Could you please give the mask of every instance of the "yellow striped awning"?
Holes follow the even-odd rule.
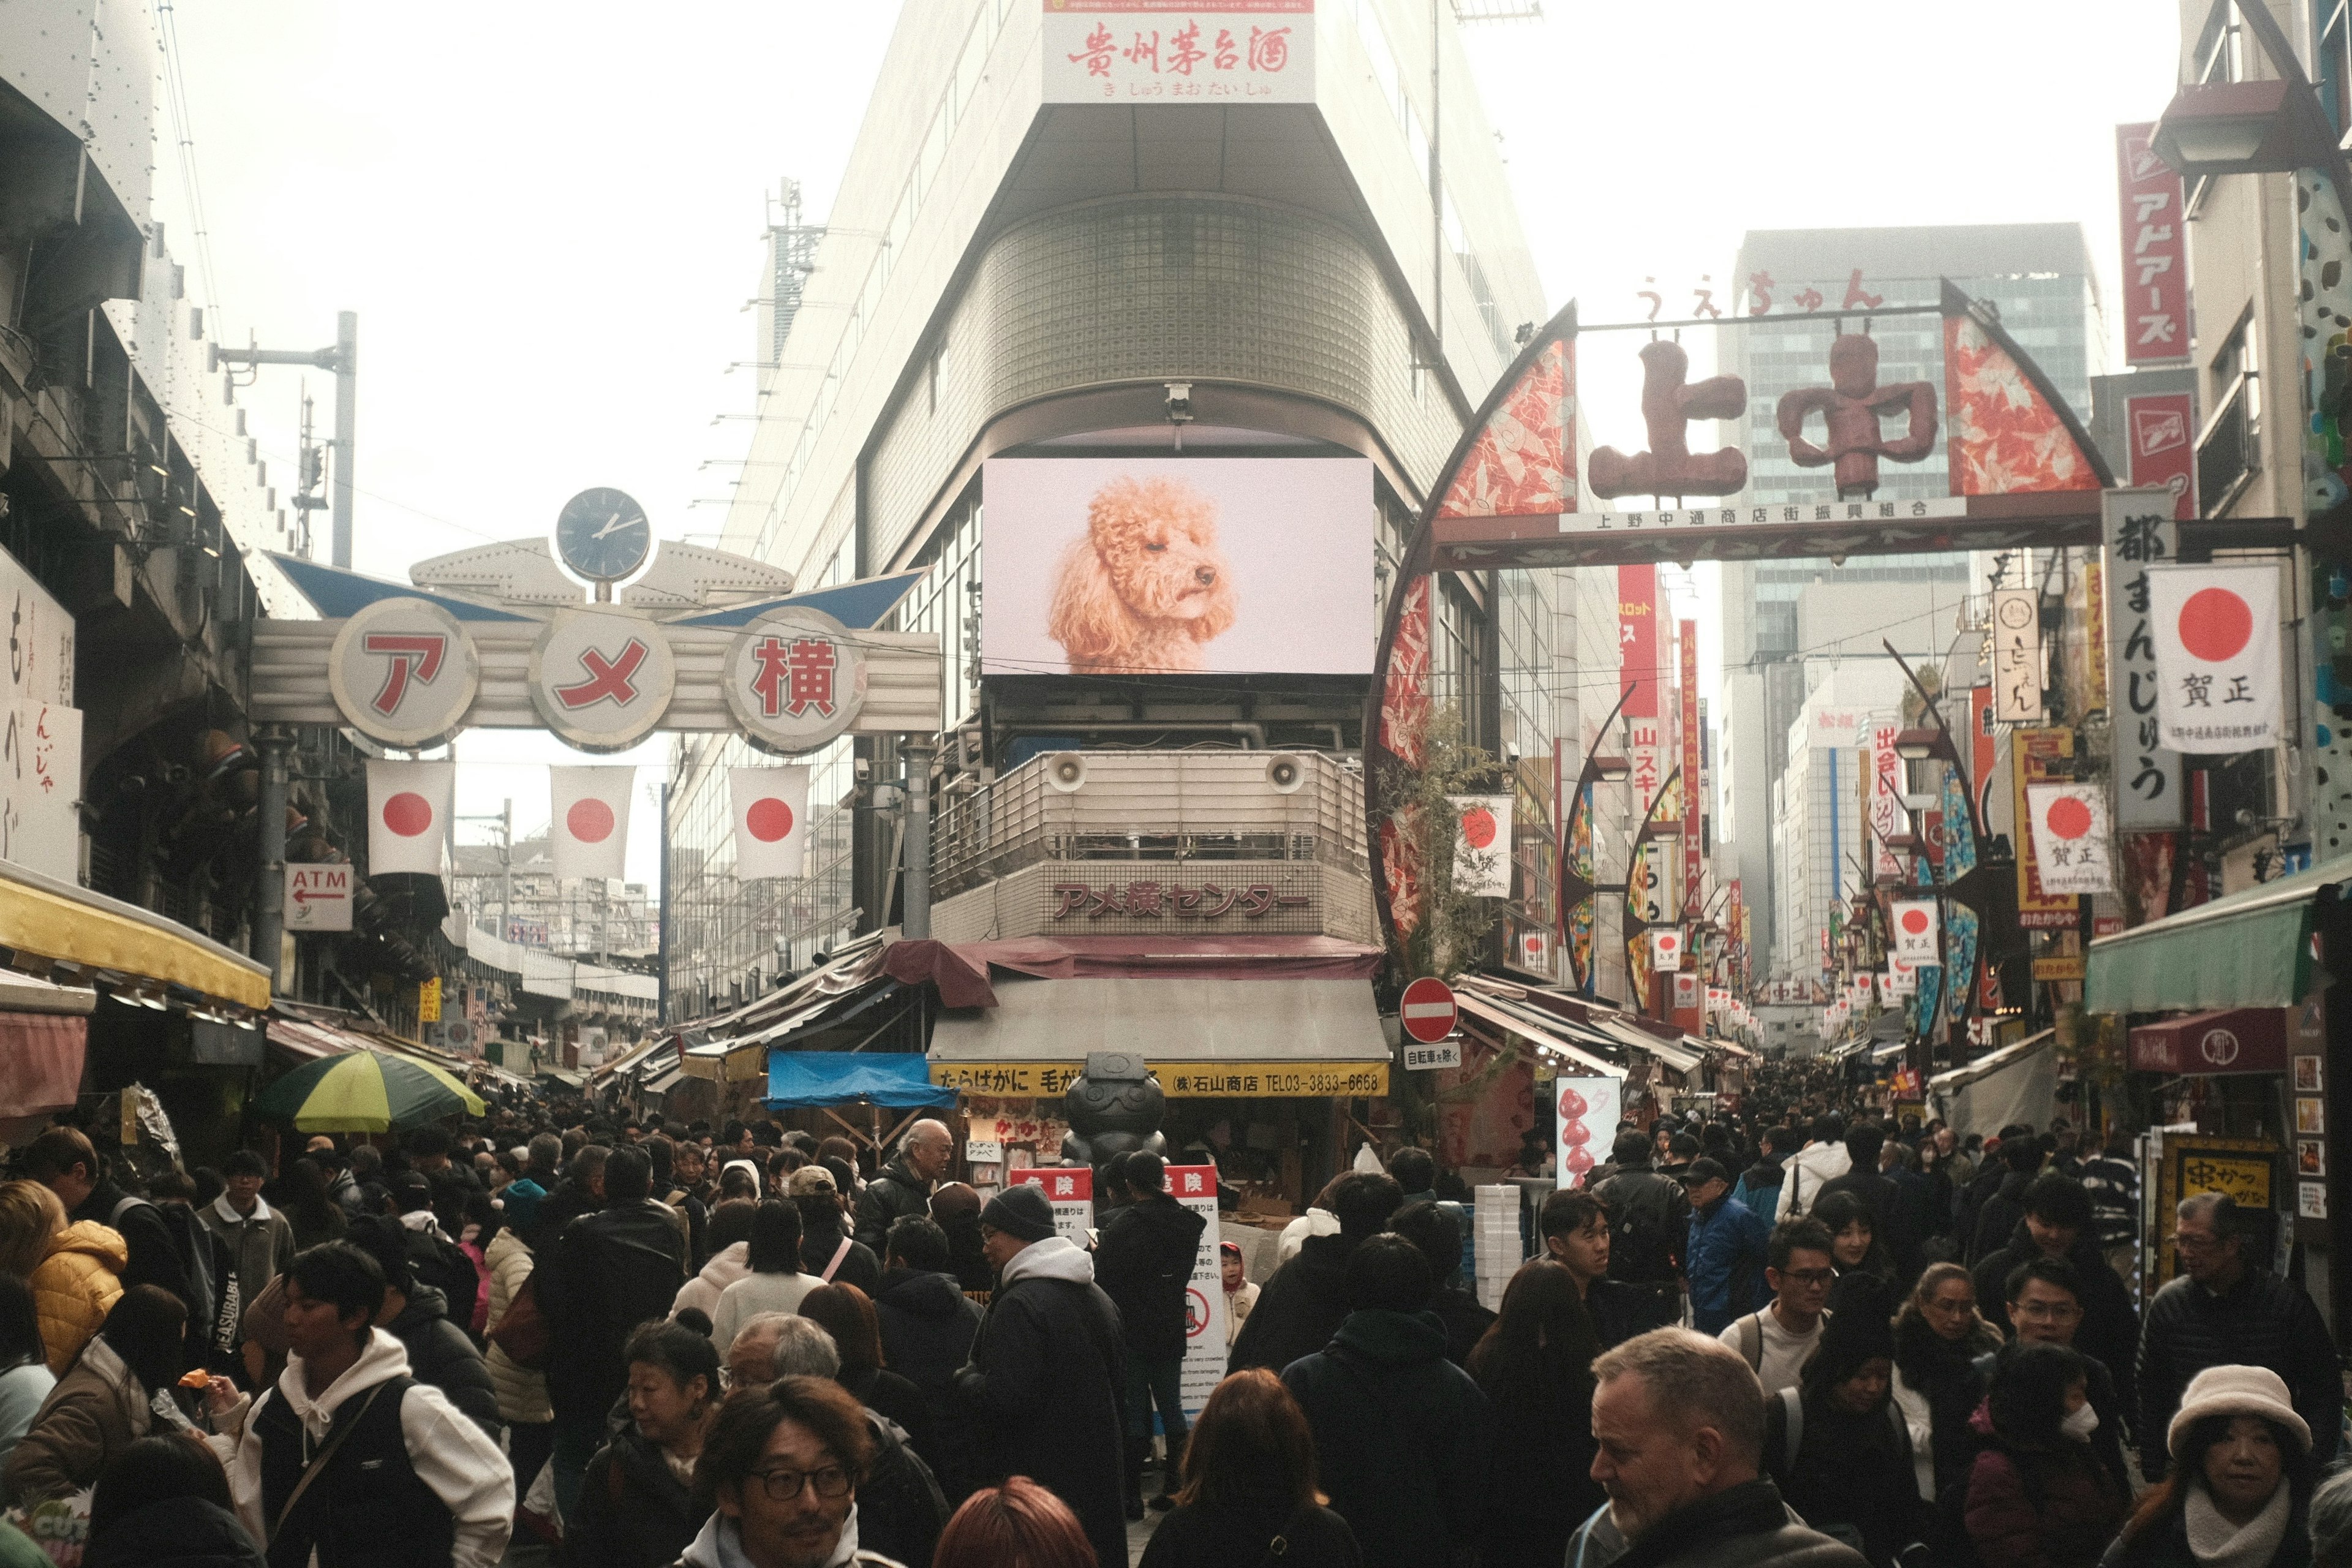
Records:
[[[0,945],[54,961],[138,978],[180,984],[203,994],[257,1009],[268,1007],[270,1000],[270,972],[257,962],[152,911],[0,861]]]

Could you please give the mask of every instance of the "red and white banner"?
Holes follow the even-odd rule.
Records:
[[[1071,1167],[1027,1167],[1008,1171],[1009,1184],[1033,1184],[1041,1188],[1051,1207],[1057,1234],[1082,1248],[1091,1247],[1094,1221],[1091,1167],[1082,1165]]]
[[[621,879],[625,874],[629,807],[635,770],[633,765],[551,766],[551,840],[553,872],[558,879]]]
[[[2102,786],[2091,784],[2040,783],[2026,785],[2034,852],[2042,890],[2054,894],[2095,894],[2114,891],[2105,794]]]
[[[1448,795],[1447,802],[1457,815],[1458,823],[1454,849],[1454,883],[1455,891],[1479,897],[1508,898],[1511,890],[1512,863],[1512,795]]]
[[[455,764],[449,762],[400,763],[370,760],[366,764],[370,809],[369,874],[406,873],[438,875],[450,818]]]
[[[1903,802],[1904,763],[1895,745],[1901,727],[1895,721],[1873,721],[1866,730],[1870,783],[1868,797],[1868,820],[1872,834],[1873,880],[1902,879],[1906,868],[1887,843],[1906,830],[1906,813]]]
[[[1890,953],[1888,960],[1888,969],[1881,978],[1881,989],[1890,997],[1906,996],[1916,992],[1916,965],[1912,962]]]
[[[1660,973],[1672,973],[1682,967],[1685,948],[1683,932],[1677,928],[1660,928],[1650,931],[1651,961],[1654,971]]]
[[[1703,773],[1702,710],[1699,697],[1697,623],[1686,620],[1678,623],[1678,660],[1680,675],[1679,721],[1681,729],[1680,799],[1683,833],[1683,887],[1679,908],[1684,921],[1697,921],[1704,910],[1702,839]]]
[[[739,881],[803,875],[804,844],[808,835],[810,768],[805,765],[730,768],[730,779],[736,852],[736,875]]]
[[[1939,909],[1935,900],[1894,901],[1891,906],[1892,956],[1914,965],[1940,963],[1938,942]]]
[[[1217,1205],[1218,1177],[1215,1166],[1171,1165],[1166,1167],[1167,1192],[1181,1205],[1202,1215],[1206,1222],[1196,1244],[1196,1254],[1185,1297],[1186,1340],[1179,1399],[1189,1419],[1194,1419],[1225,1373],[1227,1355],[1227,1301],[1222,1280],[1221,1235]]]
[[[2239,753],[2268,748],[2280,738],[2282,700],[2279,569],[2272,563],[2243,565],[2151,563],[2148,569],[2150,616],[2159,692],[2158,717],[2164,746],[2181,752],[2202,754]]]
[[[2126,353],[2128,366],[2185,359],[2190,353],[2186,235],[2181,177],[2158,157],[2151,147],[2152,123],[2116,126]]]

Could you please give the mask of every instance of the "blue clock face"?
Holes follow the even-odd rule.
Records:
[[[562,562],[579,575],[594,581],[608,582],[626,577],[642,566],[651,547],[650,523],[640,506],[626,493],[606,487],[581,491],[564,505],[556,526],[556,544]]]

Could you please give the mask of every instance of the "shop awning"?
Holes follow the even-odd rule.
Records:
[[[1593,1053],[1592,1049],[1570,1042],[1574,1026],[1560,1019],[1512,1008],[1501,1000],[1458,991],[1455,997],[1461,1009],[1471,1016],[1559,1054],[1598,1075],[1622,1079],[1626,1069]]]
[[[2132,1028],[2128,1037],[2127,1061],[2132,1069],[2178,1075],[2284,1074],[2288,1068],[2286,1015],[2277,1008],[2244,1008],[2201,1013]]]
[[[1948,1107],[1945,1116],[1961,1137],[1972,1131],[1991,1137],[2003,1126],[2020,1122],[2039,1126],[2048,1123],[2055,1104],[2054,1030],[2045,1030],[1929,1079],[1927,1089]]]
[[[1369,984],[1360,980],[1296,980],[1273,983],[1235,983],[1188,977],[1007,981],[997,988],[998,1005],[975,1014],[944,1014],[936,1021],[929,1051],[931,1081],[982,1094],[1027,1096],[1059,1094],[1092,1051],[1140,1051],[1170,1097],[1380,1096],[1388,1093],[1390,1055]]]
[[[956,1104],[958,1089],[930,1082],[928,1060],[919,1055],[774,1051],[768,1058],[769,1088],[765,1102],[771,1109],[818,1108],[861,1101],[889,1108],[947,1107]]]
[[[143,979],[182,985],[201,994],[258,1009],[270,1005],[269,972],[260,963],[157,913],[8,863],[0,862],[0,945],[55,962]]]
[[[1648,1053],[1674,1071],[1686,1075],[1701,1065],[1702,1057],[1679,1044],[1664,1040],[1631,1024],[1616,1018],[1595,1017],[1595,1026],[1625,1047]]]
[[[2314,900],[2352,879],[2352,858],[2341,858],[2309,870],[2246,889],[2092,943],[2088,954],[2084,1005],[2091,1012],[2116,1014],[2295,1005],[2305,998],[2312,978],[2311,936]]]
[[[65,1013],[0,1011],[0,1115],[13,1120],[75,1107],[84,1069],[88,1017]]]

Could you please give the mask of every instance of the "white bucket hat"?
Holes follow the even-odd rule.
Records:
[[[2284,1428],[2293,1435],[2304,1453],[2310,1452],[2311,1437],[2307,1422],[2294,1410],[2287,1387],[2277,1374],[2266,1368],[2245,1365],[2220,1365],[2200,1372],[2189,1383],[2179,1408],[2168,1429],[2168,1452],[2177,1458],[2188,1429],[2205,1417],[2243,1415],[2259,1417]]]

